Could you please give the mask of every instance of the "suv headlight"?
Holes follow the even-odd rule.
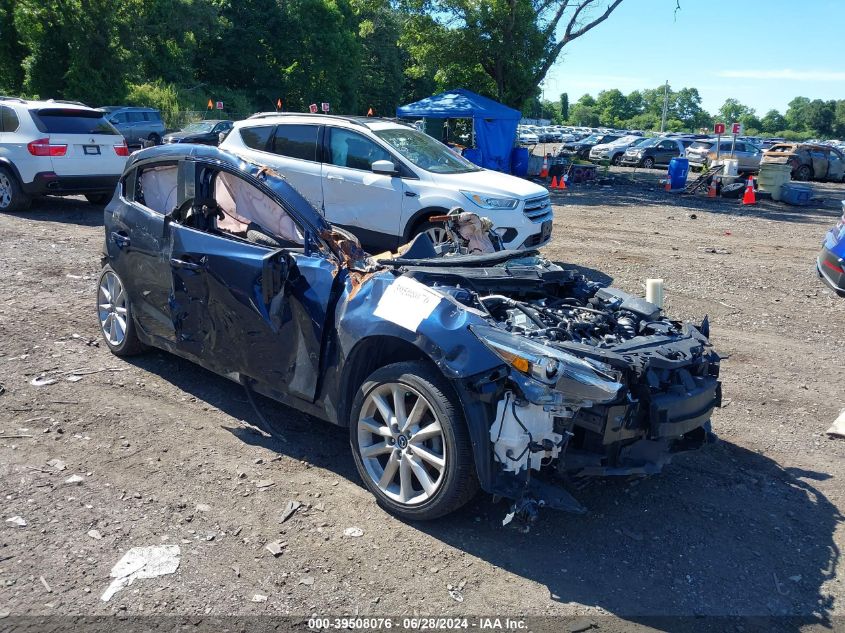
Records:
[[[461,193],[472,202],[482,208],[487,209],[515,209],[519,203],[518,199],[506,197],[496,197],[481,193],[466,191],[461,190]]]
[[[494,327],[473,325],[469,328],[481,342],[510,366],[531,378],[550,386],[554,385],[570,400],[587,400],[598,403],[609,402],[616,399],[622,386],[620,374],[604,364],[582,359],[558,349],[538,343],[524,337],[510,334]]]

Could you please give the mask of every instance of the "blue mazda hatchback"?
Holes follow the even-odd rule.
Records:
[[[823,245],[816,262],[818,274],[838,295],[845,297],[845,201],[842,201],[843,213],[837,225],[828,231],[823,241]]]
[[[588,280],[570,266],[550,262],[535,252],[493,249],[490,233],[481,252],[461,233],[449,228],[451,240],[435,245],[425,232],[395,253],[368,256],[354,236],[328,223],[278,172],[209,146],[177,144],[143,150],[132,155],[104,215],[105,243],[97,294],[97,317],[105,342],[114,354],[125,357],[153,346],[183,357],[243,385],[249,396],[254,391],[349,430],[350,451],[363,482],[383,507],[407,519],[434,519],[466,503],[478,489],[512,500],[511,516],[533,519],[539,506],[582,512],[582,505],[560,485],[567,475],[623,475],[656,473],[676,453],[708,443],[711,414],[721,403],[720,358],[708,342],[709,323],[682,323],[667,318],[659,305]],[[455,212],[429,219],[451,226],[449,218],[469,217],[478,228],[484,225],[476,215]]]

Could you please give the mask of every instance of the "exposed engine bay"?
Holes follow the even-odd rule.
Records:
[[[448,258],[416,260],[401,257],[391,262],[405,274],[448,296],[485,319],[487,326],[469,326],[479,339],[514,370],[503,376],[488,376],[478,382],[477,389],[486,394],[491,407],[490,438],[493,462],[502,474],[515,476],[527,487],[533,472],[580,475],[645,474],[658,473],[674,452],[700,447],[712,437],[708,426],[713,408],[720,406],[719,357],[711,348],[707,318],[699,326],[669,320],[659,306],[615,288],[605,288],[573,270],[550,262],[537,255],[504,251],[472,256],[456,254]]]

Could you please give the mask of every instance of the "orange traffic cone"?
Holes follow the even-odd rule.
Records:
[[[667,175],[665,183],[665,188],[664,186],[665,191],[670,192],[672,189],[671,184],[671,180],[670,176],[667,171]]]
[[[714,180],[711,180],[710,185],[708,189],[707,196],[709,198],[715,198],[717,195],[717,190],[716,185]]]
[[[550,188],[551,189],[556,189],[558,188],[558,184],[557,177],[553,176],[551,181]]]
[[[560,180],[558,188],[560,190],[566,190],[567,188],[566,182],[567,178],[567,174],[563,174]]]
[[[549,165],[548,155],[544,157],[544,161],[540,172],[540,177],[544,179],[548,177]]]
[[[749,176],[744,194],[741,203],[743,205],[756,205],[756,197],[754,189],[753,178],[752,176]]]

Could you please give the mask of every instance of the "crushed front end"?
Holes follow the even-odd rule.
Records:
[[[707,320],[697,326],[668,320],[658,306],[614,288],[605,288],[570,270],[535,256],[496,255],[453,259],[447,266],[424,262],[407,262],[402,272],[438,290],[481,317],[470,329],[480,342],[502,360],[505,368],[464,381],[465,396],[485,402],[490,457],[489,472],[480,464],[481,483],[489,491],[518,501],[515,512],[533,513],[532,508],[518,505],[537,502],[566,510],[583,511],[580,505],[563,490],[549,483],[556,476],[653,474],[659,472],[674,453],[700,447],[711,439],[709,421],[714,408],[720,406],[719,357],[710,346]]]

